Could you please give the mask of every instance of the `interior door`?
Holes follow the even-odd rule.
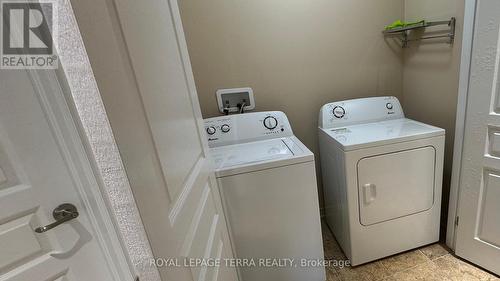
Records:
[[[238,279],[236,269],[225,265],[224,259],[232,258],[232,249],[211,162],[208,158],[208,145],[205,136],[199,104],[176,0],[153,0],[149,1],[125,0],[104,0],[86,1],[74,0],[72,4],[98,85],[131,185],[154,255],[158,259],[176,259],[181,266],[158,265],[158,269],[163,280],[214,280],[233,281]],[[221,266],[185,266],[184,260],[193,258],[222,259]]]
[[[93,183],[88,181],[87,175],[93,175],[69,112],[59,88],[55,74],[53,80],[44,82],[55,83],[50,93],[43,91],[39,86],[33,87],[33,76],[22,70],[1,70],[0,75],[0,174],[0,281],[79,280],[109,280],[122,281],[133,280],[133,275],[112,267],[113,263],[109,258],[112,253],[104,237],[117,240],[99,225],[99,212],[92,203],[97,201],[103,205],[102,198],[86,197]],[[54,223],[57,217],[66,221],[59,225],[37,230],[37,228]],[[77,210],[66,207],[59,208],[57,215],[53,216],[53,211],[63,203],[73,204]]]
[[[211,164],[208,158],[208,145],[205,136],[199,104],[176,0],[164,1],[150,1],[123,0],[115,1],[129,55],[159,161],[160,166],[166,185],[168,201],[163,203],[168,206],[168,232],[160,234],[161,240],[154,242],[165,243],[164,237],[170,237],[168,242],[172,244],[162,257],[224,259],[232,257],[232,252],[220,199]],[[201,267],[186,267],[176,271],[166,268],[160,268],[160,274],[167,280],[219,280],[230,281],[237,280],[235,268],[226,267]]]
[[[500,36],[500,1],[494,0],[479,0],[477,3],[471,65],[464,140],[460,178],[457,236],[456,241],[456,254],[500,275]]]

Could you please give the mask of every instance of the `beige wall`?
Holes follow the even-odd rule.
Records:
[[[215,89],[248,86],[254,88],[257,111],[268,110],[281,110],[287,113],[296,135],[314,152],[318,153],[316,133],[318,111],[321,105],[330,101],[377,95],[394,95],[401,98],[406,115],[411,118],[445,128],[447,134],[446,141],[443,204],[443,215],[446,215],[452,159],[458,80],[464,0],[407,0],[353,1],[331,0],[303,1],[296,0],[250,1],[215,0],[211,1],[179,0],[190,55],[203,114],[205,118],[219,115],[215,97]],[[454,46],[444,43],[414,42],[404,51],[391,40],[385,40],[380,31],[384,25],[400,18],[411,20],[444,20],[453,16],[457,17],[457,35]]]
[[[446,139],[442,213],[443,217],[442,221],[445,225],[448,207],[449,183],[451,176],[452,161],[455,121],[456,108],[458,91],[458,86],[464,5],[464,0],[405,0],[405,19],[410,20],[426,19],[431,20],[444,20],[453,16],[457,18],[457,35],[454,45],[429,43],[412,44],[404,51],[403,92],[403,106],[408,117],[444,128],[446,132]]]
[[[254,90],[257,111],[270,110],[283,110],[288,116],[295,133],[313,152],[317,153],[317,120],[320,106],[331,101],[378,95],[394,95],[402,98],[402,51],[391,41],[385,41],[381,33],[382,27],[402,15],[403,4],[402,0],[379,0],[375,1],[357,0],[316,0],[312,1],[294,0],[254,0],[250,1],[236,0],[214,0],[210,1],[180,0],[179,3],[202,111],[205,118],[219,115],[214,92],[220,88],[251,86]]]

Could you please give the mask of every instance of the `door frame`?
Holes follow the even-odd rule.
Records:
[[[111,274],[116,281],[134,280],[137,276],[129,256],[115,216],[106,195],[104,181],[98,167],[96,156],[91,150],[88,138],[82,125],[82,119],[76,108],[66,81],[63,70],[13,70],[17,71],[26,71],[36,93],[64,161],[68,168],[77,188],[77,192],[88,215],[89,221],[97,237],[94,237],[99,245]]]
[[[463,25],[463,32],[459,78],[459,83],[457,105],[455,131],[452,172],[450,188],[446,242],[447,246],[454,250],[455,249],[457,217],[459,207],[460,179],[460,175],[462,164],[463,143],[465,132],[465,126],[467,102],[469,89],[470,69],[471,65],[473,41],[474,35],[476,10],[477,0],[465,0],[464,18]]]

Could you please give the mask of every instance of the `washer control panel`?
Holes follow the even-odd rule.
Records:
[[[204,122],[206,136],[211,147],[248,142],[267,139],[294,136],[287,117],[283,112],[277,111],[269,111],[267,112],[258,112],[239,114],[229,115],[205,119]]]
[[[355,99],[329,103],[324,105],[320,110],[319,121],[319,127],[327,129],[330,128],[334,128],[361,123],[365,123],[400,118],[404,118],[404,114],[398,99],[392,96],[387,96],[383,97],[378,97]]]

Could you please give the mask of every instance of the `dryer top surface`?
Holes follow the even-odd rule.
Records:
[[[433,126],[406,118],[360,124],[330,129],[326,129],[320,128],[324,133],[331,137],[334,141],[342,150],[346,151],[376,146],[380,146],[395,143],[444,135],[446,130]]]

